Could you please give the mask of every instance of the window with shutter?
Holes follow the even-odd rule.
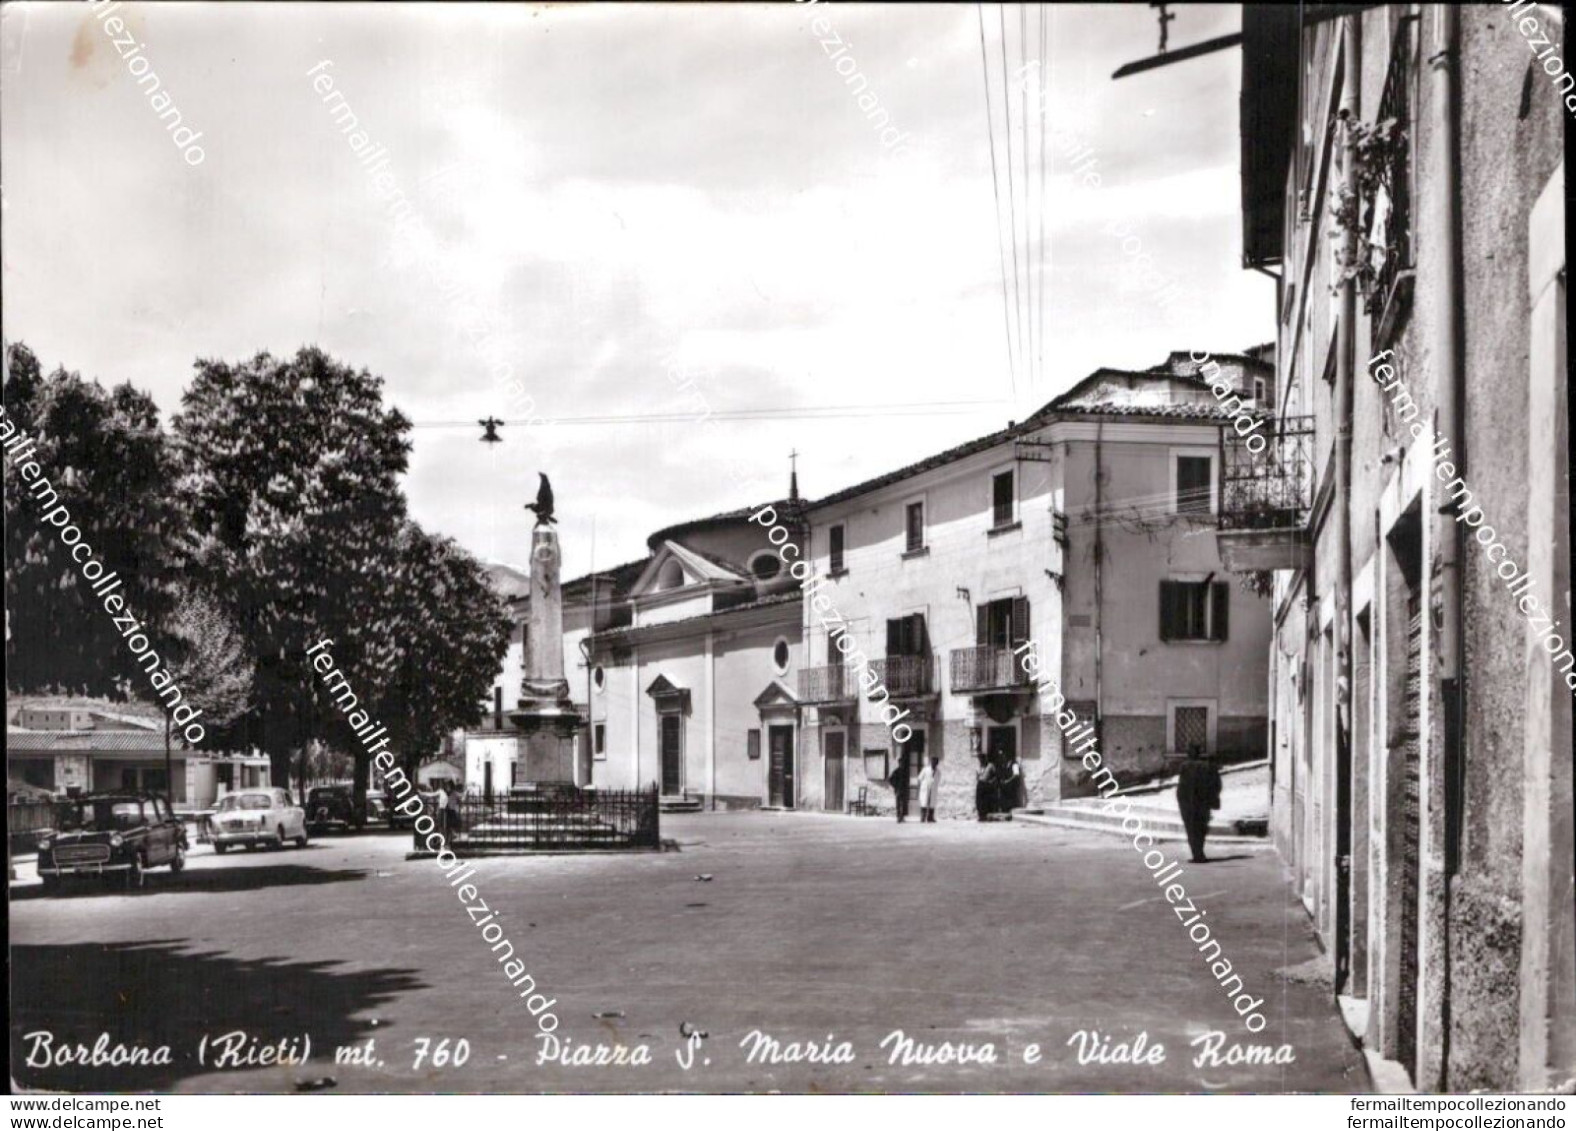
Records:
[[[1212,512],[1212,474],[1213,460],[1208,456],[1176,456],[1176,490],[1175,511],[1179,514],[1189,513],[1208,514]]]
[[[1030,628],[1029,617],[1029,600],[1025,597],[1013,598],[1011,614],[1011,629],[1009,645],[1015,647],[1028,641]]]
[[[916,613],[909,616],[910,628],[909,655],[923,656],[929,653],[928,630],[924,613]]]
[[[1229,582],[1205,583],[1167,580],[1160,581],[1160,616],[1159,637],[1161,641],[1222,641],[1227,640],[1230,587]]]
[[[844,572],[844,526],[836,525],[829,528],[829,571],[834,574]]]
[[[906,550],[910,552],[917,551],[924,548],[924,505],[922,501],[908,504],[906,510]]]
[[[904,633],[906,619],[887,619],[886,655],[890,657],[903,655]]]
[[[747,730],[747,757],[751,760],[758,760],[761,755],[761,732],[759,728],[752,728]]]
[[[998,527],[1010,524],[1014,519],[1014,472],[1006,471],[994,476],[992,481],[993,525]]]
[[[978,646],[985,646],[992,642],[990,634],[991,624],[990,612],[991,608],[989,604],[982,604],[977,606],[976,627],[976,642]]]

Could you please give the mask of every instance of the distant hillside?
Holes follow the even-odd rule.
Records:
[[[493,562],[485,562],[483,566],[492,588],[503,597],[511,599],[529,595],[530,575],[510,565]]]

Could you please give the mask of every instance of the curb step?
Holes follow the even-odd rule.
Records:
[[[1037,812],[1019,810],[1014,813],[1015,819],[1029,824],[1102,833],[1125,837],[1146,833],[1157,842],[1186,842],[1185,828],[1179,820],[1159,820],[1146,816],[1142,817],[1140,827],[1131,831],[1123,829],[1121,818],[1082,810],[1056,810]],[[1271,843],[1266,837],[1238,835],[1234,825],[1213,824],[1208,835],[1209,842],[1215,844],[1255,846],[1267,846]]]
[[[1033,811],[1048,816],[1061,816],[1086,820],[1095,824],[1121,826],[1122,818],[1102,804],[1082,799],[1074,799]],[[1216,812],[1209,825],[1209,835],[1240,836],[1251,838],[1262,838],[1268,836],[1268,817],[1252,813],[1226,815]],[[1185,827],[1175,806],[1145,806],[1133,805],[1129,814],[1142,820],[1150,830],[1161,829],[1185,836]],[[1245,831],[1239,826],[1250,826]]]

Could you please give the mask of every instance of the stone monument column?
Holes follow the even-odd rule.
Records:
[[[532,531],[531,584],[525,638],[523,679],[518,709],[509,713],[521,734],[516,786],[574,782],[574,741],[585,725],[571,698],[564,672],[562,595],[560,577],[561,557],[556,528],[539,523]]]
[[[560,577],[561,557],[556,528],[538,525],[532,532],[531,583],[524,661],[524,693],[527,698],[549,699],[555,702],[569,698],[569,691],[563,665],[563,616]]]

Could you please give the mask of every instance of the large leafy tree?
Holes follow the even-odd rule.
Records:
[[[60,368],[45,378],[34,353],[18,342],[7,351],[4,396],[6,423],[35,441],[30,456],[8,458],[4,473],[5,599],[10,628],[6,649],[8,687],[25,692],[54,691],[121,698],[147,681],[103,606],[60,538],[61,528],[41,520],[56,505],[63,506],[105,572],[119,574],[118,594],[140,623],[157,626],[172,608],[170,543],[178,536],[182,518],[172,498],[175,466],[152,399],[127,384],[110,389]],[[34,486],[45,479],[59,502],[43,505],[49,495]],[[22,476],[29,459],[38,464],[37,478]]]
[[[253,708],[254,665],[244,638],[221,603],[209,594],[188,588],[178,592],[166,624],[161,647],[171,685],[180,689],[180,703],[202,712],[195,721],[204,728],[203,745],[231,745],[224,741]],[[170,765],[174,708],[169,701],[174,696],[150,697],[165,714],[165,767]]]
[[[451,539],[431,535],[410,521],[401,530],[393,590],[399,657],[393,674],[381,687],[377,716],[388,726],[392,745],[411,775],[421,760],[436,755],[445,737],[455,728],[476,724],[508,647],[512,624],[506,602],[494,591],[481,564]],[[358,755],[355,778],[358,802],[364,794],[368,770],[367,759]]]
[[[265,353],[240,363],[202,359],[171,428],[180,469],[179,496],[191,526],[184,557],[194,583],[218,595],[241,632],[255,667],[250,739],[270,754],[276,783],[289,781],[289,758],[339,719],[308,660],[306,649],[326,639],[336,666],[362,703],[370,702],[398,665],[394,602],[389,597],[405,506],[398,480],[407,467],[409,421],[382,402],[382,379],[336,361],[313,346],[283,360]]]

